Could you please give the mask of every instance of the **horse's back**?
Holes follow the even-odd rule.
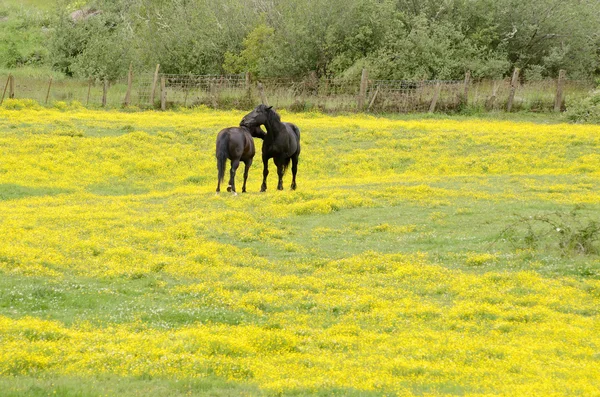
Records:
[[[226,150],[228,159],[248,159],[254,157],[255,151],[254,142],[248,131],[240,127],[229,127],[220,131],[217,136],[217,156],[220,151]]]
[[[288,130],[292,131],[293,133],[296,137],[298,142],[300,141],[300,131],[298,127],[294,124],[289,122],[285,122],[284,124]]]

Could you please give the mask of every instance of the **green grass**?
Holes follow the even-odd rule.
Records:
[[[14,6],[20,6],[24,8],[30,8],[42,10],[50,10],[57,5],[57,1],[53,0],[3,0],[3,3]]]
[[[496,241],[502,231],[516,215],[526,216],[551,211],[569,212],[573,206],[531,202],[526,204],[477,202],[469,200],[459,200],[427,209],[419,205],[401,204],[391,207],[343,209],[330,214],[306,215],[296,218],[293,224],[283,220],[275,222],[275,227],[286,232],[286,238],[305,248],[304,260],[309,261],[338,259],[368,251],[387,253],[401,252],[406,253],[427,252],[439,262],[447,266],[469,272],[504,270],[515,271],[530,270],[529,262],[538,260],[548,265],[536,270],[548,276],[578,275],[580,271],[574,264],[586,264],[594,268],[594,273],[600,276],[600,263],[590,262],[586,256],[570,258],[568,265],[558,251],[519,254],[515,254],[510,244]],[[245,242],[235,239],[233,243],[242,248],[250,248],[263,255],[279,260],[291,260],[298,257],[298,252],[289,251],[283,246],[266,246],[260,241]],[[500,251],[499,261],[477,269],[463,264],[468,252]],[[585,209],[583,216],[594,217],[600,206],[590,206]],[[321,238],[314,238],[315,228],[325,228]],[[232,243],[228,235],[216,235],[217,240]]]
[[[489,175],[483,174],[432,178],[426,182],[430,189],[446,189],[450,192],[473,191],[488,194],[495,199],[480,199],[467,196],[426,200],[374,201],[373,205],[343,208],[323,214],[308,211],[284,218],[262,213],[259,205],[245,209],[262,222],[249,224],[244,237],[232,234],[226,227],[196,228],[194,236],[244,249],[268,261],[268,271],[279,276],[294,275],[309,276],[332,261],[372,252],[382,254],[426,254],[431,264],[474,275],[489,274],[508,275],[525,270],[587,291],[591,299],[600,300],[600,292],[587,281],[600,279],[600,261],[597,255],[563,255],[552,241],[539,249],[521,249],[498,237],[517,216],[528,216],[550,212],[569,212],[575,206],[560,200],[521,199],[534,192],[552,192],[553,185],[563,185],[575,192],[597,191],[597,178],[583,173],[567,175]],[[269,316],[287,309],[307,316],[321,309],[309,298],[301,302],[279,302],[262,305],[263,315],[228,307],[209,292],[189,292],[182,288],[199,282],[198,278],[178,277],[163,271],[165,264],[156,264],[150,271],[99,278],[64,271],[66,264],[43,262],[42,266],[64,274],[55,278],[24,276],[6,272],[0,275],[0,315],[15,319],[30,317],[57,321],[69,327],[87,324],[100,328],[123,324],[136,324],[145,329],[173,330],[194,324],[257,325],[271,330],[281,326]],[[188,171],[167,183],[155,184],[148,175],[111,178],[85,187],[84,200],[109,204],[111,200],[132,199],[140,223],[145,213],[162,207],[166,221],[191,213],[204,214],[240,208],[257,197],[289,204],[327,197],[338,191],[358,192],[370,198],[391,187],[384,182],[355,183],[348,186],[328,184],[327,171],[334,177],[340,172],[334,168],[317,171],[325,183],[307,194],[301,188],[292,196],[288,191],[263,194],[254,191],[236,198],[225,195],[212,201],[206,193],[176,193],[173,189],[190,186],[200,189],[214,182],[214,175],[198,173],[195,159]],[[198,395],[203,396],[274,395],[249,382],[227,381],[209,372],[202,378],[175,379],[144,377],[122,377],[106,374],[81,378],[48,373],[0,377],[1,396],[171,396]],[[123,121],[88,126],[89,120],[73,117],[73,121],[48,124],[9,124],[0,119],[0,130],[7,135],[18,129],[29,136],[46,137],[55,129],[67,127],[83,131],[83,136],[71,139],[115,140],[138,130],[139,126]],[[24,184],[0,183],[0,202],[27,200],[33,211],[43,200],[74,193],[70,190],[45,187],[28,187]],[[193,146],[199,157],[205,155],[201,146],[207,142],[208,131],[188,131],[174,125],[144,128],[152,138],[168,132],[173,133],[172,146]],[[339,130],[323,137],[317,130],[306,133],[307,147],[351,147],[358,151],[374,148],[372,137],[357,138],[353,143],[337,135]],[[462,395],[481,391],[471,386],[452,383],[407,383],[405,388],[415,395],[437,394]],[[286,395],[351,396],[381,396],[387,393],[333,387],[316,390],[299,389],[286,391]],[[442,284],[434,290],[402,283],[411,294],[449,306],[454,298]],[[435,376],[435,371],[424,366],[406,368],[399,365],[394,375],[410,378]],[[319,318],[324,329],[334,325],[347,309],[340,304]],[[598,309],[591,304],[574,311],[565,306],[556,310],[584,317],[598,316]],[[502,115],[502,119],[555,122],[558,118],[524,114]],[[581,218],[594,219],[600,212],[600,203],[590,203],[581,208]],[[57,340],[61,334],[31,332],[25,336],[31,341]],[[569,155],[575,157],[593,153],[595,147],[588,142],[575,147]],[[18,266],[19,252],[0,256],[2,267]],[[427,138],[427,131],[401,131],[404,140]],[[510,290],[510,297],[522,297],[524,306],[531,290],[517,287]],[[496,319],[486,312],[471,314],[480,326]],[[312,164],[301,164],[301,176],[306,180],[316,172]],[[467,154],[480,153],[487,148],[462,143]],[[53,228],[47,225],[49,233],[82,226],[76,222]],[[251,288],[240,282],[227,284],[227,288],[251,292]],[[266,227],[281,233],[264,239],[256,238]],[[43,218],[22,227],[26,231],[42,226]],[[407,115],[394,117],[409,120],[442,117]],[[494,259],[472,258],[472,253],[493,253]],[[251,177],[255,183],[259,179],[260,165],[256,162]],[[417,184],[408,180],[395,183],[395,187],[413,187]],[[110,219],[106,228],[125,227],[116,219]],[[89,251],[91,257],[101,257],[103,246]],[[396,172],[401,173],[410,165],[399,161]],[[153,230],[154,224],[140,224],[136,228]],[[447,147],[458,151],[458,144],[444,142]],[[473,120],[463,116],[454,116],[458,120]],[[418,314],[424,316],[438,316],[432,312]],[[198,256],[192,259],[200,263],[205,258]],[[232,266],[246,266],[241,260]],[[152,197],[151,192],[164,193]]]
[[[494,203],[486,201],[458,200],[429,207],[407,203],[381,207],[344,209],[328,214],[315,214],[295,217],[293,223],[286,219],[272,220],[269,224],[284,234],[282,241],[302,247],[302,252],[284,245],[268,244],[258,240],[232,239],[229,234],[214,233],[209,235],[214,240],[250,249],[259,255],[280,264],[279,273],[302,274],[311,266],[371,251],[386,254],[427,252],[433,262],[465,272],[480,273],[495,271],[508,272],[532,270],[550,278],[564,276],[600,278],[600,262],[597,256],[575,256],[564,258],[556,247],[550,246],[545,250],[517,252],[509,242],[496,241],[502,231],[510,222],[514,215],[524,216],[552,211],[570,211],[572,206],[541,202],[514,202]],[[242,311],[232,311],[210,300],[209,296],[200,299],[185,293],[175,294],[169,292],[175,287],[185,285],[185,280],[172,278],[157,268],[153,274],[131,274],[125,277],[102,280],[77,277],[56,280],[13,276],[0,278],[0,314],[14,317],[31,316],[73,324],[88,322],[94,324],[126,323],[138,320],[151,327],[170,328],[200,322],[232,324],[262,323],[267,320]],[[470,252],[495,252],[499,260],[474,266],[468,264],[466,258]],[[593,218],[600,210],[600,204],[583,207],[582,216]],[[198,308],[191,309],[183,304],[198,301]],[[0,257],[0,262],[15,260],[7,257]],[[460,182],[454,181],[452,186],[460,188]],[[319,231],[319,237],[315,239],[315,230]],[[251,235],[260,233],[250,229]],[[497,187],[501,181],[493,180]],[[119,193],[132,194],[131,190]]]
[[[68,192],[67,190],[54,188],[35,188],[13,184],[0,184],[0,200],[10,200],[22,198],[26,197],[39,196],[50,196]]]
[[[251,385],[228,382],[214,376],[205,378],[188,380],[136,378],[124,378],[106,375],[94,379],[84,378],[77,378],[43,379],[26,377],[0,378],[0,390],[3,397],[45,397],[49,396],[66,397],[87,397],[120,396],[143,397],[147,396],[170,397],[206,395],[216,397],[261,396],[266,394]]]

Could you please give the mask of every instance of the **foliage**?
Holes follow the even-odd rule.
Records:
[[[6,109],[19,110],[27,108],[35,109],[39,109],[41,108],[38,102],[30,99],[12,99],[6,98],[1,106]]]
[[[546,69],[544,66],[540,65],[531,65],[525,70],[524,74],[525,80],[529,82],[536,81],[540,81],[544,79],[544,74],[546,73]]]
[[[536,249],[559,249],[562,255],[581,254],[585,255],[598,254],[599,250],[596,244],[600,239],[600,220],[580,215],[580,207],[576,207],[568,213],[558,212],[545,213],[532,216],[520,216],[501,233],[501,237],[506,239],[517,246],[525,245],[521,248]]]
[[[56,27],[51,37],[52,59],[53,66],[69,76],[73,75],[100,80],[107,79],[113,81],[125,74],[133,55],[129,44],[131,37],[126,28],[118,9],[106,9],[102,13],[80,21],[73,21],[68,13],[64,9],[57,17]]]
[[[8,3],[2,3],[0,6],[0,58],[3,66],[10,68],[14,68],[28,66],[40,66],[46,62],[49,54],[44,44],[45,39],[44,30],[49,25],[49,21],[45,16],[45,14],[35,9],[29,9]]]
[[[139,49],[139,58],[144,60],[146,65],[155,65],[159,63],[163,72],[172,73],[218,74],[224,71],[222,66],[227,52],[238,50],[244,38],[252,26],[252,20],[245,5],[235,0],[224,0],[217,3],[207,0],[174,0],[169,2],[157,1],[150,1],[139,7],[132,7],[136,13],[141,15],[142,22],[136,29],[136,36],[139,40],[136,44]]]
[[[375,76],[382,78],[405,79],[451,79],[463,76],[466,70],[471,70],[474,77],[493,76],[499,76],[510,66],[501,56],[505,54],[490,54],[486,48],[479,48],[469,41],[462,32],[449,22],[438,22],[430,21],[421,15],[412,20],[409,26],[398,24],[397,29],[388,35],[387,42],[374,56],[371,62]]]
[[[17,20],[11,17],[0,25],[0,34],[5,33],[5,51],[12,47],[12,55],[6,58],[11,66],[25,62],[44,63],[49,56],[53,65],[64,73],[98,77],[124,75],[129,62],[133,60],[137,69],[150,70],[159,62],[165,73],[215,74],[234,71],[251,71],[261,76],[278,77],[303,77],[315,70],[318,76],[355,78],[366,65],[377,78],[419,79],[423,78],[460,79],[468,69],[475,78],[509,76],[513,67],[520,67],[527,78],[556,77],[560,69],[566,69],[573,79],[589,79],[600,74],[600,19],[600,3],[594,0],[536,0],[520,2],[514,0],[434,1],[311,0],[309,4],[302,0],[224,0],[216,3],[209,0],[128,0],[77,2],[60,0],[51,18],[43,25],[26,18],[29,36],[18,35]],[[103,12],[99,15],[73,24],[68,14],[78,7],[92,7]],[[50,54],[38,44],[45,40],[38,29],[46,24],[50,35]],[[36,42],[36,49],[25,49],[25,42]]]
[[[567,119],[573,122],[583,122],[600,124],[600,90],[595,90],[586,98],[568,107],[566,115]]]
[[[244,48],[239,55],[235,55],[230,52],[225,52],[225,59],[223,67],[226,72],[233,73],[251,72],[256,77],[269,76],[269,58],[272,54],[272,43],[274,29],[263,24],[257,26],[254,30],[250,32],[243,42]]]

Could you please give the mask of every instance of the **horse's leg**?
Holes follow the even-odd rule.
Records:
[[[291,158],[292,164],[292,180],[291,189],[294,190],[296,189],[296,178],[298,162],[299,158],[298,154],[296,154]]]
[[[278,181],[278,185],[277,190],[283,190],[283,182],[284,168],[283,164],[275,164],[277,165]]]
[[[231,160],[231,164],[230,179],[228,189],[227,187],[228,192],[232,192],[236,195],[235,182],[235,176],[238,166],[239,168],[240,160],[238,159],[233,159],[235,160]]]
[[[268,166],[268,162],[269,158],[263,155],[262,159],[263,163],[263,168],[264,166],[263,173],[263,180],[261,188],[261,192],[265,192],[267,189],[267,177],[269,173]]]
[[[242,188],[242,192],[245,193],[246,191],[246,184],[248,176],[250,166],[252,165],[253,160],[251,157],[250,159],[245,161],[244,178],[243,186]]]

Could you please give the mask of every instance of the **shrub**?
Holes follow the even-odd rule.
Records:
[[[80,102],[76,100],[72,100],[69,105],[69,108],[73,110],[79,110],[84,109],[84,107],[81,102]]]
[[[66,102],[62,101],[57,101],[53,103],[53,107],[59,110],[63,111],[68,109],[68,105]]]
[[[545,213],[532,216],[520,216],[511,224],[502,231],[499,238],[509,242],[518,248],[536,249],[558,248],[563,256],[574,254],[592,255],[600,253],[596,243],[600,240],[600,220],[580,214],[581,207],[577,206],[570,212],[558,212]]]
[[[589,97],[569,107],[566,113],[566,116],[569,121],[579,123],[583,122],[592,123],[600,123],[600,89],[593,91]]]
[[[2,105],[5,109],[16,110],[27,109],[25,108],[32,109],[39,109],[41,108],[38,102],[32,99],[6,99]]]

